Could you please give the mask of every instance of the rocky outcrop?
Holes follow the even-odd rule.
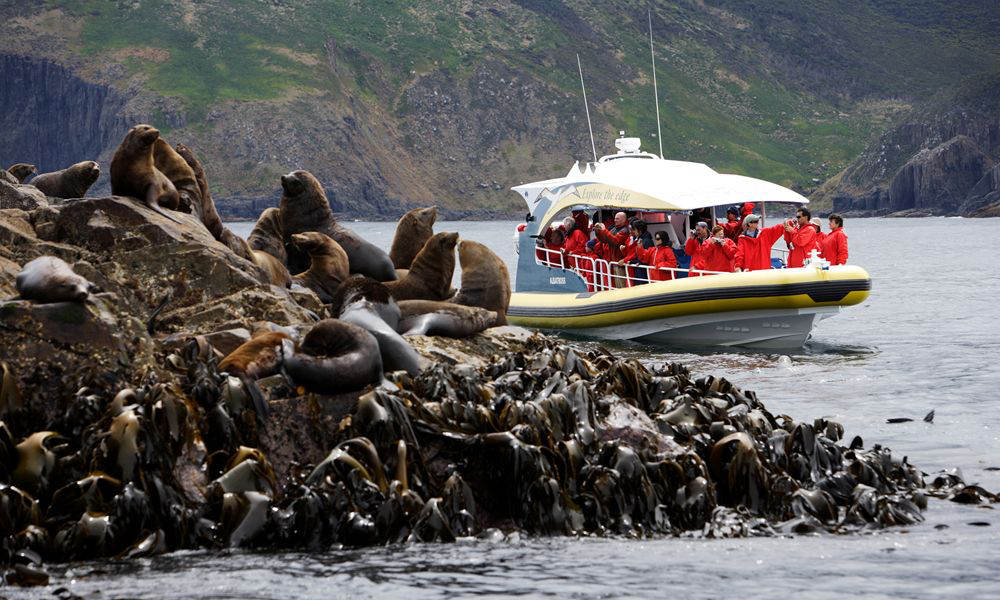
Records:
[[[968,194],[964,203],[960,208],[960,213],[978,217],[993,217],[1000,216],[1000,162],[980,179]]]
[[[940,95],[918,107],[866,149],[847,169],[827,182],[811,196],[811,203],[821,211],[832,211],[854,215],[920,214],[949,215],[970,215],[983,205],[982,194],[972,190],[1000,157],[1000,105],[995,101],[1000,95],[1000,72],[974,78],[956,89]]]

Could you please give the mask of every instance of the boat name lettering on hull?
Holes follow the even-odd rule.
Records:
[[[566,285],[566,277],[562,276],[553,276],[549,278],[549,284],[557,284]]]

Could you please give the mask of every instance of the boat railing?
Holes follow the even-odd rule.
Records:
[[[621,263],[607,260],[591,255],[582,255],[565,252],[561,249],[554,249],[538,246],[536,250],[536,263],[543,266],[575,272],[583,278],[589,291],[593,292],[632,287],[644,284],[675,279],[682,273],[689,277],[722,274],[726,272],[666,267],[656,267],[648,265]],[[658,273],[662,277],[654,278],[654,273]]]

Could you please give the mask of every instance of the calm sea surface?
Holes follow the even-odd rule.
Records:
[[[84,563],[53,567],[53,584],[47,591],[0,590],[0,595],[48,597],[61,585],[87,598],[149,597],[166,598],[302,598],[508,596],[679,598],[726,597],[780,598],[794,593],[810,598],[1000,598],[1000,509],[974,508],[931,499],[924,524],[867,535],[734,540],[519,539],[496,542],[475,541],[448,545],[417,545],[311,554],[181,553],[126,563]],[[825,415],[844,423],[846,439],[860,434],[867,444],[885,444],[926,471],[960,466],[966,480],[1000,492],[1000,456],[1000,252],[997,246],[998,220],[936,219],[860,219],[847,222],[852,263],[866,267],[874,279],[870,300],[818,325],[806,347],[792,356],[736,352],[690,354],[636,345],[615,346],[614,351],[649,361],[680,361],[697,372],[720,375],[756,392],[771,411],[806,420]],[[514,268],[513,222],[438,222],[435,231],[453,231],[491,246]],[[395,223],[343,223],[382,247],[389,248]],[[912,417],[915,422],[889,425],[888,417]],[[247,235],[252,224],[230,224],[237,233]],[[919,419],[934,408],[933,424]]]

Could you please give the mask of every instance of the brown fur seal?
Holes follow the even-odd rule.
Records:
[[[260,215],[247,241],[252,250],[266,252],[284,263],[287,263],[287,253],[284,246],[283,231],[279,208],[271,207],[264,210]]]
[[[464,239],[459,245],[459,257],[461,265],[461,288],[456,296],[449,301],[466,306],[476,306],[498,312],[498,325],[506,325],[506,314],[509,304],[511,292],[509,273],[504,262],[484,244]]]
[[[37,173],[37,169],[35,165],[24,163],[17,163],[8,167],[7,172],[17,179],[17,183],[24,183],[25,180],[32,175]]]
[[[199,191],[199,202],[193,206],[194,213],[202,222],[215,239],[229,248],[236,254],[241,257],[255,262],[251,249],[247,242],[224,227],[208,188],[207,177],[201,164],[191,150],[183,144],[177,144],[175,150],[191,168],[194,173]],[[278,257],[281,262],[285,262],[283,257]],[[278,255],[269,252],[273,257]]]
[[[82,302],[86,300],[90,292],[95,291],[95,286],[84,278],[76,274],[66,262],[54,256],[43,256],[33,260],[26,264],[16,278],[16,288],[21,298],[41,303],[52,303],[69,301]]]
[[[389,255],[396,269],[409,269],[411,264],[426,242],[433,234],[433,226],[437,217],[436,207],[430,207],[413,209],[405,214],[398,222]]]
[[[373,335],[361,327],[334,319],[326,319],[316,324],[303,338],[301,344],[296,348],[290,340],[282,340],[283,363],[286,371],[295,384],[317,393],[332,394],[357,390],[381,380],[382,366],[378,343]]]
[[[293,272],[303,272],[308,266],[308,257],[292,244],[292,235],[308,231],[317,231],[328,236],[341,246],[349,258],[350,272],[363,274],[379,281],[391,281],[397,278],[391,261],[386,253],[376,246],[366,241],[350,230],[341,226],[335,221],[325,193],[318,180],[309,172],[299,170],[280,177],[283,193],[279,206],[284,230],[284,241],[288,256],[288,267]]]
[[[451,282],[455,267],[455,247],[458,241],[458,233],[437,233],[427,240],[420,252],[413,261],[405,276],[396,281],[385,283],[397,301],[414,299],[435,300],[445,300],[450,296]]]
[[[159,137],[159,131],[150,125],[140,124],[131,128],[115,152],[110,167],[111,190],[114,195],[128,196],[136,198],[145,203],[150,209],[175,222],[181,222],[163,210],[161,206],[171,209],[177,209],[179,202],[179,196],[176,188],[167,177],[154,166],[153,153],[153,145]]]
[[[437,335],[456,338],[466,337],[497,325],[499,317],[497,312],[477,307],[464,306],[447,302],[418,300],[399,301],[400,319],[397,330],[404,335]]]
[[[154,166],[170,180],[178,192],[179,203],[177,210],[188,213],[192,213],[195,207],[201,204],[201,192],[194,171],[182,156],[161,137],[156,139],[153,146],[153,154]]]
[[[219,372],[224,371],[234,375],[245,375],[256,380],[277,373],[280,366],[280,347],[283,340],[291,338],[284,332],[262,332],[238,347],[221,361],[218,366]]]
[[[16,177],[10,173],[6,171],[0,171],[0,180],[1,180],[12,185],[19,185],[20,183]]]
[[[322,233],[312,231],[292,235],[292,240],[296,248],[307,253],[310,259],[310,264],[307,270],[295,276],[296,280],[315,292],[322,302],[329,303],[337,289],[349,277],[349,263],[347,255],[338,243]]]
[[[289,287],[292,282],[292,277],[283,262],[266,252],[262,251],[252,251],[253,261],[264,273],[267,283],[280,287],[285,288]]]
[[[94,161],[82,161],[64,169],[54,172],[39,174],[32,179],[31,184],[40,190],[48,197],[68,199],[69,198],[82,198],[100,175],[100,168],[98,163]]]

